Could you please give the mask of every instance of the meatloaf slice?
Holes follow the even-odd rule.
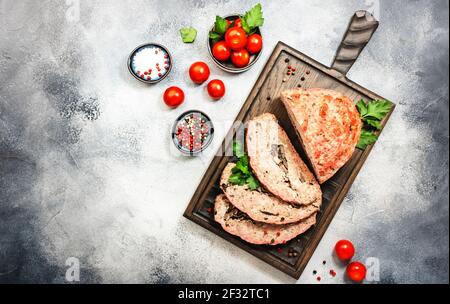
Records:
[[[228,200],[225,195],[218,195],[215,201],[215,218],[216,222],[220,223],[224,230],[231,234],[239,237],[248,243],[260,245],[277,245],[286,243],[311,228],[316,222],[316,213],[307,218],[297,223],[284,225],[275,225],[256,222],[252,220],[246,215],[233,206]]]
[[[356,107],[350,99],[341,93],[335,91],[322,89],[298,89],[282,92],[282,100],[301,140],[302,144],[315,172],[318,181],[322,184],[335,175],[337,171],[349,161],[353,154],[360,137],[362,126],[360,115]]]
[[[318,199],[310,205],[306,206],[296,205],[285,202],[262,189],[258,190],[252,190],[246,185],[243,186],[230,184],[229,179],[235,164],[229,163],[223,171],[220,183],[221,188],[231,203],[238,209],[249,216],[253,220],[260,222],[272,224],[286,224],[298,222],[309,217],[314,214],[319,210],[321,203],[321,199]]]
[[[322,195],[320,187],[314,176],[309,170],[296,151],[286,133],[278,123],[277,118],[272,114],[266,113],[253,119],[248,123],[248,127],[246,139],[246,144],[252,169],[259,180],[263,184],[265,188],[278,197],[287,202],[300,205],[309,205],[321,200]]]

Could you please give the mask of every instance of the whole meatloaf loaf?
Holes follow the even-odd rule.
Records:
[[[282,100],[293,123],[300,137],[302,144],[315,172],[318,181],[322,184],[332,177],[337,171],[349,161],[353,154],[360,137],[362,126],[360,115],[356,107],[350,99],[341,93],[335,91],[323,89],[297,89],[288,91],[282,93]]]
[[[286,133],[278,123],[277,119],[273,114],[265,113],[249,121],[247,130],[246,143],[251,167],[258,179],[264,186],[269,191],[286,202],[302,205],[309,205],[321,200],[322,195],[320,187],[314,176],[309,170],[296,151]]]
[[[257,190],[252,190],[246,185],[241,186],[229,183],[229,179],[232,174],[232,170],[236,165],[230,162],[224,170],[221,177],[220,186],[230,202],[238,209],[249,216],[253,220],[260,222],[272,224],[285,224],[298,222],[309,217],[317,212],[320,208],[322,202],[320,198],[308,206],[295,205],[283,201],[277,197],[267,192],[263,189]]]
[[[274,225],[256,222],[251,219],[232,205],[228,200],[225,195],[218,195],[215,201],[215,220],[222,226],[224,230],[231,234],[239,237],[249,243],[260,245],[277,245],[286,243],[311,228],[316,222],[316,216],[315,214],[297,223],[284,225]]]

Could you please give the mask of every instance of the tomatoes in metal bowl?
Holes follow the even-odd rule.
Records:
[[[221,69],[227,72],[234,73],[241,73],[250,69],[259,59],[262,53],[263,47],[263,38],[260,28],[256,28],[254,32],[250,35],[247,35],[242,28],[242,23],[240,20],[241,15],[234,14],[225,17],[229,26],[234,22],[234,27],[227,27],[227,31],[222,39],[218,41],[208,37],[207,45],[209,53],[214,63]],[[238,64],[237,65],[233,63],[232,58],[236,58],[234,62]],[[241,34],[245,34],[245,39]],[[236,51],[238,53],[233,56]],[[211,30],[214,30],[214,25]],[[248,55],[248,63],[247,60],[247,53]],[[243,54],[245,56],[239,56]]]

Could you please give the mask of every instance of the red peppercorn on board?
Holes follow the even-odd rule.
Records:
[[[237,117],[236,122],[246,122],[255,117],[264,113],[271,113],[275,115],[303,160],[307,160],[299,139],[280,98],[282,92],[300,87],[305,89],[314,88],[331,89],[345,94],[355,103],[362,99],[366,101],[386,99],[348,79],[346,75],[349,70],[377,28],[378,23],[368,12],[360,11],[353,17],[331,68],[327,67],[289,46],[281,42],[277,44],[265,67]],[[216,197],[222,193],[219,183],[222,171],[230,161],[230,156],[216,155],[206,172],[184,214],[189,219],[287,274],[297,279],[299,278],[340,206],[357,175],[372,149],[371,145],[363,150],[357,149],[349,161],[329,180],[320,186],[323,193],[323,203],[320,211],[317,215],[317,223],[310,230],[285,244],[277,246],[252,245],[226,232],[214,219],[214,204]],[[222,144],[221,151],[227,151],[225,155],[231,155],[230,151],[235,134],[244,130],[231,129]],[[394,109],[395,104],[381,123],[383,129]]]

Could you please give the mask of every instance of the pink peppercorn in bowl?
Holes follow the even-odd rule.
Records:
[[[191,110],[180,115],[175,122],[172,131],[172,140],[179,151],[185,155],[192,156],[196,156],[205,150],[212,142],[214,135],[214,127],[209,117],[203,112],[195,110]]]
[[[159,44],[153,43],[148,43],[139,46],[132,51],[128,59],[128,68],[133,77],[144,83],[151,84],[158,83],[168,76],[172,68],[172,58],[167,48]]]

